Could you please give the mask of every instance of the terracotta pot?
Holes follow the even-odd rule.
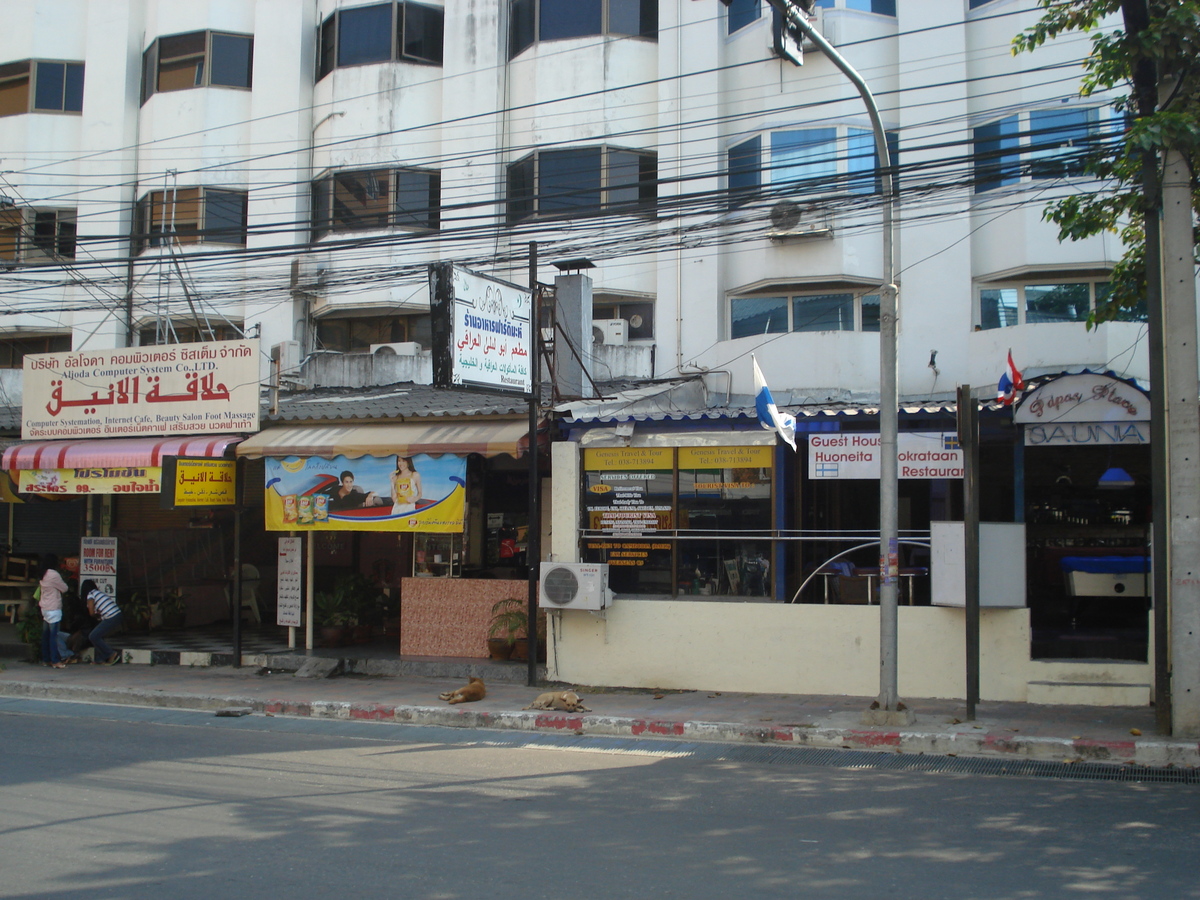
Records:
[[[501,638],[489,638],[487,641],[487,647],[490,659],[497,660],[509,660],[512,656],[514,646],[507,639]]]
[[[320,644],[324,647],[338,647],[346,643],[347,630],[345,626],[323,626],[319,629],[320,637]]]

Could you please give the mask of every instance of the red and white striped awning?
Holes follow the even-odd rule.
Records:
[[[224,456],[228,448],[244,439],[239,435],[208,435],[161,438],[101,439],[78,441],[58,441],[28,442],[13,445],[4,450],[1,466],[5,470],[135,467],[162,467],[164,457],[171,456],[220,458]]]

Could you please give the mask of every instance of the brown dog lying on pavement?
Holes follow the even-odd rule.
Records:
[[[486,688],[483,680],[477,677],[470,677],[467,685],[452,691],[439,694],[439,699],[446,701],[450,704],[455,704],[482,700],[486,695]]]
[[[591,711],[582,702],[578,695],[574,691],[543,692],[525,709],[556,710],[573,712],[584,711]]]

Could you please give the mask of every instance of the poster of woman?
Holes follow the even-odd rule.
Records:
[[[421,454],[415,456],[307,458],[266,458],[265,527],[269,530],[334,530],[462,532],[465,519],[466,459],[446,454],[436,458]]]

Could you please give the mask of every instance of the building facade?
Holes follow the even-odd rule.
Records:
[[[539,284],[561,280],[543,317],[555,367],[577,356],[587,373],[574,389],[548,374],[565,439],[554,445],[548,550],[556,561],[607,561],[618,599],[603,618],[571,609],[551,614],[551,674],[577,682],[869,694],[877,687],[878,631],[868,543],[878,524],[877,483],[868,472],[833,477],[814,471],[813,436],[868,444],[878,430],[881,185],[870,123],[856,90],[811,46],[799,68],[776,52],[777,18],[765,0],[389,0],[382,2],[61,0],[20,4],[0,38],[0,98],[5,130],[0,288],[5,295],[0,383],[15,406],[26,354],[259,337],[261,380],[312,389],[431,380],[429,264],[445,261],[525,285],[534,241]],[[815,24],[862,75],[878,100],[896,177],[901,429],[919,442],[954,435],[954,388],[969,383],[987,400],[1010,354],[1030,384],[1085,372],[1148,390],[1146,322],[1136,311],[1089,331],[1086,324],[1123,249],[1114,235],[1061,244],[1041,210],[1054,197],[1101,188],[1082,174],[1080,159],[1120,139],[1110,97],[1078,93],[1087,38],[1067,36],[1014,60],[1010,39],[1037,16],[1014,0],[819,0]],[[1059,549],[1077,546],[1080,556],[1143,555],[1149,461],[1142,431],[1081,443],[1042,431],[1038,448],[1005,406],[984,412],[985,518],[1026,526],[1008,601],[984,612],[983,696],[999,699],[1150,701],[1148,604],[1081,603],[1059,582]],[[959,479],[935,468],[900,482],[908,597],[900,614],[902,693],[953,697],[963,692],[962,609],[935,604],[932,525],[962,516]],[[639,475],[641,528],[613,529],[588,499],[606,471]],[[799,451],[778,446],[753,418],[752,353],[781,408],[799,418]],[[1116,466],[1132,473],[1125,495],[1092,493],[1101,475]]]

